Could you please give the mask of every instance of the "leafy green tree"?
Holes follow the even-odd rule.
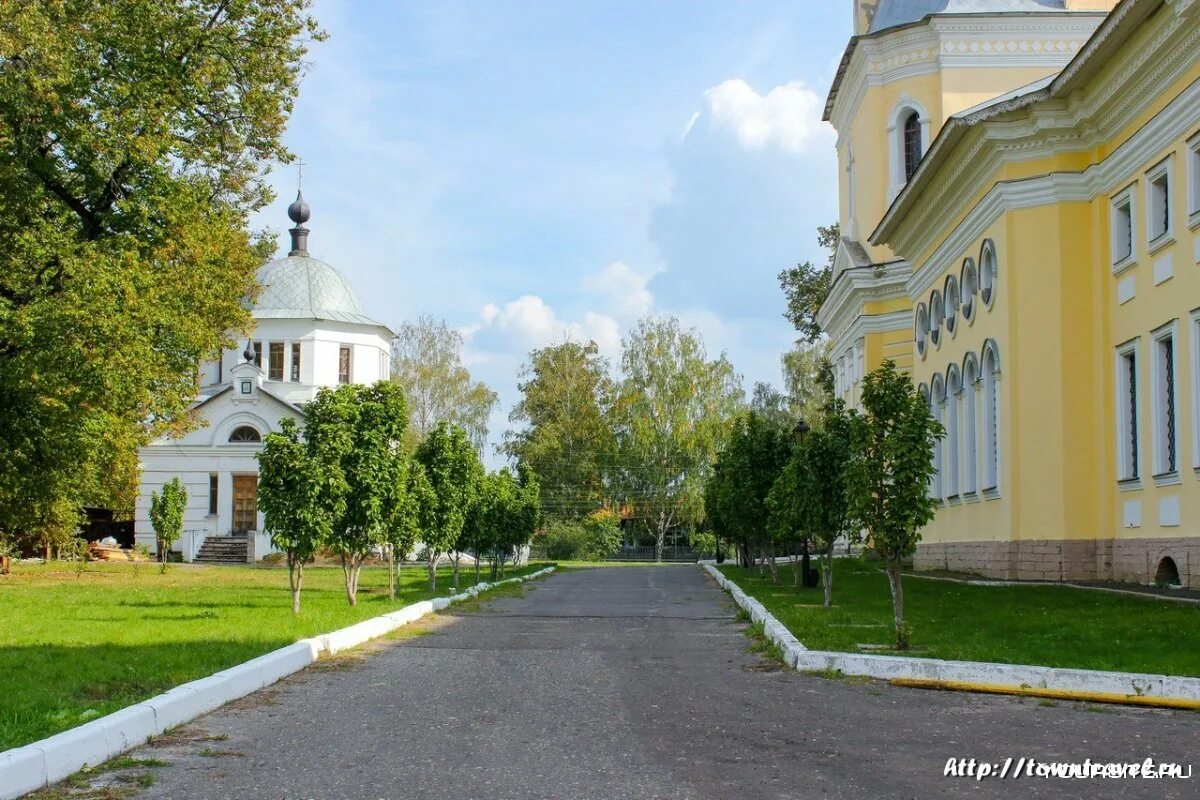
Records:
[[[404,322],[392,346],[392,379],[404,388],[410,415],[406,449],[411,453],[429,432],[441,421],[463,428],[479,453],[483,453],[487,442],[489,418],[498,400],[498,395],[482,382],[474,381],[462,361],[463,339],[461,334],[447,326],[446,321],[423,315],[414,322]]]
[[[150,520],[156,535],[162,573],[166,573],[169,551],[182,534],[183,517],[187,501],[187,493],[179,477],[174,477],[163,485],[161,493],[152,491],[149,512]]]
[[[427,523],[422,532],[429,560],[429,580],[431,589],[436,589],[436,570],[438,557],[457,546],[483,470],[477,455],[464,430],[441,421],[426,437],[416,451],[415,459],[422,464],[432,490],[432,503],[428,510]]]
[[[644,318],[625,339],[622,366],[623,378],[612,414],[619,451],[615,475],[621,499],[630,505],[655,541],[656,559],[661,561],[666,535],[679,525],[700,523],[704,516],[704,488],[719,446],[742,402],[741,380],[724,354],[710,361],[697,332],[683,329],[675,318]]]
[[[854,461],[846,474],[851,516],[860,521],[867,534],[867,544],[884,559],[893,601],[896,644],[898,649],[908,649],[909,637],[904,617],[904,600],[901,570],[902,560],[913,554],[920,539],[920,529],[933,518],[938,501],[929,495],[929,485],[934,475],[933,454],[936,442],[945,435],[944,427],[935,420],[906,373],[898,371],[890,359],[863,378],[861,393],[864,423],[858,430]]]
[[[755,544],[769,564],[773,581],[778,582],[775,562],[775,538],[768,527],[767,498],[788,461],[793,448],[791,430],[774,423],[754,410],[741,413],[735,420],[730,433],[718,454],[713,476],[706,486],[706,505],[715,515],[710,522],[721,525],[718,531],[741,543],[741,548],[747,557]]]
[[[386,546],[398,503],[397,495],[403,483],[406,462],[402,453],[402,443],[407,421],[404,395],[400,387],[388,381],[380,381],[370,386],[347,385],[323,389],[305,408],[305,434],[320,457],[326,478],[342,497],[341,512],[334,521],[327,543],[339,554],[342,563],[348,602],[356,606],[358,583],[363,561],[374,550]]]
[[[286,417],[281,423],[280,431],[264,437],[263,446],[256,456],[259,463],[258,503],[264,514],[265,525],[274,547],[285,554],[288,569],[293,613],[299,615],[305,563],[311,560],[319,547],[331,539],[334,525],[344,514],[347,489],[338,459],[325,458],[314,446],[318,443],[303,437],[295,420]],[[320,412],[322,405],[312,405],[305,409],[306,417]]]
[[[541,501],[543,511],[552,517],[580,517],[603,505],[610,496],[609,478],[615,447],[614,433],[609,416],[614,392],[608,361],[600,355],[596,343],[566,342],[533,351],[522,371],[519,388],[523,396],[510,415],[510,421],[521,425],[520,429],[507,435],[503,450],[507,455],[536,474],[542,492]]]
[[[834,547],[839,538],[856,539],[859,527],[852,513],[847,487],[848,475],[854,459],[861,421],[856,412],[847,410],[843,401],[835,400],[828,408],[820,425],[808,433],[803,444],[796,448],[790,460],[769,493],[767,503],[770,513],[769,525],[777,535],[787,535],[791,532],[802,531],[814,542],[822,557],[822,573],[825,608],[832,605],[832,560]]]
[[[785,316],[800,334],[800,341],[810,345],[817,341],[821,334],[821,328],[816,318],[819,310],[828,296],[833,281],[833,266],[841,236],[839,223],[826,227],[818,227],[818,244],[829,251],[826,263],[817,266],[810,262],[800,263],[779,273],[778,280],[787,300]]]
[[[196,363],[233,344],[229,336],[251,322],[242,300],[255,291],[254,272],[267,253],[266,240],[249,234],[249,217],[272,198],[265,179],[270,163],[290,160],[281,138],[297,92],[307,41],[320,36],[304,0],[109,0],[6,3],[0,18],[0,442],[0,527],[49,543],[71,533],[80,507],[93,504],[131,510],[137,482],[137,448],[154,436],[180,431],[195,423],[188,411],[196,392]]]

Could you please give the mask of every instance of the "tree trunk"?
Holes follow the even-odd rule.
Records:
[[[887,562],[887,574],[892,596],[894,611],[895,639],[896,649],[904,651],[909,648],[908,635],[904,619],[904,602],[901,571],[901,564],[899,558],[889,558]]]
[[[292,597],[292,608],[294,615],[300,614],[301,598],[301,592],[303,576],[303,562],[293,553],[288,553],[289,579]]]
[[[657,563],[661,563],[663,559],[663,553],[666,531],[665,521],[660,514],[660,519],[655,531],[655,559]]]
[[[341,558],[344,574],[347,598],[350,606],[354,607],[357,603],[357,576],[356,555],[343,552]]]
[[[798,558],[793,558],[792,564],[793,584],[795,590],[797,591],[801,588],[800,575],[800,563]]]
[[[481,555],[478,549],[475,552],[475,584],[480,583],[480,563]]]
[[[823,574],[824,606],[829,609],[832,605],[832,596],[833,574],[832,562],[835,540],[831,538],[824,552],[823,565]]]
[[[429,581],[429,587],[431,591],[436,591],[437,552],[429,551],[428,573]]]
[[[453,584],[454,594],[457,594],[459,590],[460,564],[461,553],[457,549],[454,553],[453,562]]]
[[[777,567],[775,559],[775,548],[774,539],[770,538],[768,541],[768,559],[769,569],[773,585],[778,585],[779,583]]]
[[[389,574],[389,599],[394,601],[396,597],[396,575],[395,552],[393,545],[388,545]]]

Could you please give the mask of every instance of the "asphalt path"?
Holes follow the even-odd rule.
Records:
[[[210,715],[132,756],[167,761],[137,798],[293,799],[304,798],[548,798],[932,798],[937,797],[1200,798],[1200,715],[905,689],[874,682],[828,679],[779,669],[746,650],[750,641],[725,595],[694,565],[564,571],[527,586],[522,596],[502,598],[442,616],[422,635],[377,645],[362,655],[316,667]],[[1008,757],[1053,762],[1176,762],[1196,770],[1191,780],[1018,778],[980,780],[944,775],[949,758],[1001,764]]]

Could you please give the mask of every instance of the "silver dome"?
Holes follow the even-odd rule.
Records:
[[[879,0],[868,32],[873,33],[890,28],[916,22],[931,14],[980,14],[1062,12],[1066,10],[1064,0]]]
[[[258,270],[257,279],[262,289],[252,309],[253,316],[258,319],[316,319],[385,327],[365,314],[361,301],[345,277],[329,264],[307,255],[291,255],[268,262]]]

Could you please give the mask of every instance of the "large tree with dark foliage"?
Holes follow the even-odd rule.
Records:
[[[0,528],[47,541],[71,533],[80,505],[131,507],[137,480],[136,448],[154,435],[187,428],[199,361],[232,344],[228,334],[250,324],[243,300],[253,293],[255,270],[269,250],[248,231],[248,216],[271,200],[265,165],[290,159],[281,138],[297,92],[307,42],[321,35],[303,0],[58,0],[6,3],[0,16],[0,443]]]

